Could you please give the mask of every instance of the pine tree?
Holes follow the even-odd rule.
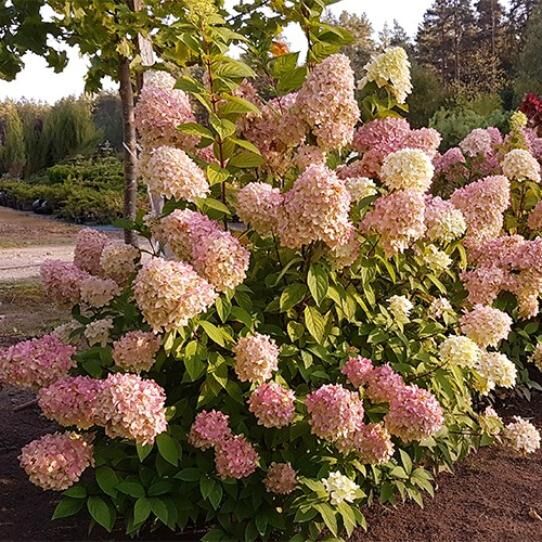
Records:
[[[519,100],[525,92],[531,92],[542,93],[542,5],[539,5],[530,15],[524,35],[524,46],[519,56],[518,69],[518,78],[516,82],[516,90]]]
[[[400,24],[397,19],[393,19],[393,27],[392,25],[390,44],[393,46],[398,46],[404,48],[409,54],[412,50],[412,41],[410,37],[404,28]]]

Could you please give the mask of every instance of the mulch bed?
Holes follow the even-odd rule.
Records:
[[[352,542],[527,542],[542,541],[542,455],[541,451],[526,458],[516,457],[501,449],[490,448],[470,457],[456,469],[455,475],[442,474],[438,480],[438,490],[434,499],[427,499],[424,510],[412,503],[394,507],[375,506],[366,511],[369,527],[369,532],[357,531],[352,538]],[[97,527],[89,536],[86,519],[70,519],[51,522],[50,518],[58,496],[51,492],[46,494],[32,485],[18,465],[17,457],[23,444],[55,429],[53,425],[40,416],[37,407],[14,413],[12,408],[30,399],[31,395],[12,390],[0,390],[0,540],[19,541],[126,540],[121,532],[109,534]],[[542,395],[536,395],[530,403],[524,402],[507,405],[500,410],[501,415],[508,416],[516,414],[532,418],[538,427],[542,427]],[[168,532],[160,531],[145,538],[155,540],[197,540],[195,535],[174,535]]]

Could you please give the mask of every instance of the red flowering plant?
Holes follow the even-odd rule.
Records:
[[[508,335],[511,319],[496,308],[477,304],[462,316],[457,314],[465,296],[458,276],[466,264],[462,237],[493,229],[508,186],[499,176],[485,180],[481,191],[492,195],[490,211],[469,206],[472,197],[462,192],[449,201],[429,195],[439,139],[435,131],[413,130],[400,118],[373,119],[360,127],[354,75],[346,58],[337,52],[347,35],[319,21],[324,2],[276,3],[276,14],[298,20],[310,38],[309,65],[300,69],[296,52],[273,57],[264,46],[251,50],[275,95],[264,101],[249,81],[254,69],[226,54],[231,43],[245,41],[209,3],[192,5],[167,31],[183,45],[179,60],[201,67],[203,76],[185,73],[176,82],[165,73],[147,72],[136,114],[142,149],[142,178],[151,192],[154,213],[132,226],[149,238],[153,253],[142,258],[133,247],[111,243],[99,233],[85,230],[79,235],[73,264],[49,262],[42,267],[44,287],[54,300],[73,307],[74,321],[37,343],[17,345],[0,354],[1,380],[39,389],[38,402],[44,414],[71,432],[47,436],[24,447],[20,461],[32,482],[46,489],[65,490],[54,516],[60,519],[86,509],[94,521],[109,530],[121,519],[130,535],[162,525],[174,530],[206,526],[205,540],[318,539],[326,527],[337,539],[365,523],[361,505],[378,500],[384,503],[412,499],[421,504],[423,493],[433,494],[432,477],[481,445],[499,441],[524,454],[539,447],[539,435],[532,425],[520,419],[505,428],[494,410],[479,412],[480,396],[498,387],[514,386],[515,366],[496,349]],[[388,94],[377,110],[394,110],[410,83],[405,57],[393,49],[367,65],[367,76]],[[259,21],[251,16],[239,23],[249,36],[257,33]],[[188,105],[197,100],[207,113],[198,121]],[[397,70],[384,70],[389,53]]]

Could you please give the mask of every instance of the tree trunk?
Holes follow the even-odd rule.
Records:
[[[124,167],[124,180],[125,184],[124,195],[124,218],[134,221],[136,217],[137,195],[137,145],[136,132],[134,118],[134,96],[131,77],[130,60],[125,57],[121,57],[119,68],[120,95],[122,105],[123,127]],[[124,234],[125,242],[133,245],[137,245],[137,237],[132,230],[125,229]]]

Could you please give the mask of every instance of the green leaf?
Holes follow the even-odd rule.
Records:
[[[210,494],[215,486],[216,482],[214,479],[207,477],[209,476],[205,476],[200,479],[200,490],[201,494],[204,499],[207,499]]]
[[[92,518],[109,532],[112,530],[115,520],[115,514],[113,509],[107,504],[105,500],[97,496],[90,496],[87,500],[87,508]]]
[[[220,201],[209,197],[203,200],[199,200],[204,207],[218,211],[228,216],[231,216],[231,212],[225,204]]]
[[[228,166],[240,168],[255,168],[260,166],[265,162],[262,156],[253,152],[245,150],[233,156],[229,161]]]
[[[232,337],[222,328],[219,327],[210,322],[206,321],[201,321],[200,324],[209,338],[214,342],[220,346],[225,347],[229,343],[233,341]]]
[[[143,487],[139,482],[133,481],[124,481],[117,485],[116,489],[121,492],[134,498],[139,498],[145,496],[145,491]]]
[[[63,496],[79,499],[84,499],[87,495],[87,491],[85,487],[81,485],[74,485],[68,489],[63,492]]]
[[[240,147],[244,149],[260,156],[261,156],[261,153],[259,149],[254,144],[249,141],[243,139],[237,138],[232,138],[230,139]]]
[[[178,472],[174,477],[181,480],[190,482],[199,481],[202,476],[202,471],[197,468],[185,468]]]
[[[175,466],[177,466],[179,458],[179,446],[177,442],[167,433],[162,433],[156,437],[156,442],[158,450],[160,454],[166,461]]]
[[[152,444],[143,445],[138,443],[137,445],[136,443],[136,448],[137,452],[140,462],[143,462],[146,458],[151,452],[153,448]]]
[[[327,270],[320,264],[312,264],[310,267],[307,278],[307,283],[312,296],[317,304],[319,306],[327,294],[329,287],[329,279]]]
[[[313,505],[319,512],[326,526],[332,533],[336,538],[338,535],[337,522],[336,518],[335,513],[329,504],[325,503]]]
[[[345,502],[341,502],[337,507],[338,510],[343,520],[343,523],[349,537],[351,536],[357,524],[355,515],[352,509],[352,507]]]
[[[215,70],[216,74],[222,77],[239,78],[251,78],[256,76],[255,72],[245,63],[226,57],[218,57]]]
[[[406,453],[403,449],[399,449],[400,454],[402,463],[406,474],[410,475],[412,471],[413,467],[413,464],[411,459],[407,452]]]
[[[52,518],[53,520],[67,517],[72,516],[78,513],[82,508],[85,502],[84,500],[77,498],[63,497],[60,501],[55,508]]]
[[[288,74],[280,78],[277,84],[277,90],[282,94],[288,93],[295,90],[299,89],[302,85],[306,77],[307,73],[307,68],[303,66],[304,67],[298,67],[293,70]]]
[[[325,321],[323,316],[321,315],[316,307],[311,307],[307,306],[304,311],[305,323],[307,329],[313,338],[320,344],[323,342],[324,335],[325,329]]]
[[[226,103],[220,106],[219,112],[223,116],[234,114],[254,113],[258,113],[259,111],[258,107],[251,102],[243,98],[235,96],[227,96],[225,99]]]
[[[119,479],[117,475],[113,469],[107,466],[102,466],[97,468],[95,472],[96,478],[98,485],[103,492],[110,496],[115,497],[117,493],[116,487],[119,483]]]
[[[230,300],[225,297],[220,297],[216,299],[215,305],[216,309],[221,321],[224,323],[226,322],[230,314],[232,308],[232,304]]]
[[[160,498],[155,497],[150,499],[149,498],[152,513],[163,523],[167,526],[168,524],[168,509],[166,503]]]
[[[243,308],[238,306],[233,306],[231,313],[231,318],[236,321],[243,323],[247,328],[252,328],[254,323],[254,319],[248,311]]]
[[[283,291],[280,298],[280,308],[282,312],[286,312],[303,300],[307,292],[307,288],[304,284],[300,283],[295,283],[287,286]]]
[[[134,506],[134,524],[137,525],[144,522],[149,516],[152,510],[150,500],[144,497],[140,497],[135,503]]]
[[[188,122],[190,123],[185,123],[177,127],[177,131],[178,130],[185,134],[193,136],[202,137],[211,141],[215,141],[212,132],[207,128],[195,122]]]
[[[207,173],[207,177],[211,186],[225,182],[230,176],[230,174],[227,169],[222,168],[217,164],[209,164],[206,171]]]

